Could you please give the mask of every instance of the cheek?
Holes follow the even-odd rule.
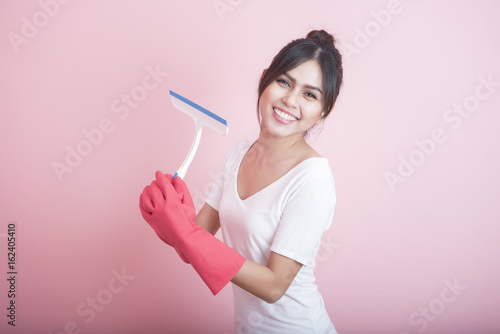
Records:
[[[313,105],[309,105],[305,110],[306,113],[308,118],[313,121],[315,121],[319,119],[321,117],[322,109],[321,105],[318,103],[317,105],[316,103]]]
[[[270,100],[276,99],[283,95],[286,90],[285,88],[280,86],[275,80],[268,85],[264,91],[263,90],[262,96],[266,96],[267,99]]]
[[[261,108],[266,106],[266,105],[270,103],[271,100],[272,90],[269,85],[263,92],[260,97],[259,102],[259,111],[261,111]]]
[[[263,116],[265,109],[265,105],[267,105],[267,102],[265,97],[263,93],[259,101],[258,107],[258,111],[259,119],[261,120]]]

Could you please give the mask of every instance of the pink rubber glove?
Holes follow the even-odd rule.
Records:
[[[172,180],[172,176],[156,171],[156,180],[152,182],[150,186],[146,186],[140,197],[140,209],[143,217],[155,231],[162,240],[176,249],[177,253],[182,257],[184,261],[190,263],[214,295],[218,293],[234,276],[240,269],[245,261],[244,257],[205,230],[196,223],[196,214],[190,194],[183,180],[179,176]]]
[[[174,242],[168,236],[164,236],[161,228],[159,228],[156,224],[158,220],[146,219],[145,212],[151,213],[155,211],[155,205],[152,199],[154,199],[155,203],[159,203],[160,199],[164,197],[159,188],[155,179],[150,186],[146,186],[143,191],[144,197],[141,193],[140,200],[140,207],[142,216],[156,232],[160,239],[175,249],[180,257],[184,262],[189,264],[189,260],[185,256],[179,249],[174,247]],[[182,204],[183,210],[185,210],[190,220],[196,218],[195,209],[189,191],[186,196],[179,194],[179,199]],[[172,181],[172,175],[165,175],[170,183]],[[161,226],[161,219],[158,221]]]

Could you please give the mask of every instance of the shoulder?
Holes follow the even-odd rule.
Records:
[[[248,138],[239,141],[234,145],[229,155],[230,157],[235,158],[240,157],[245,155],[247,151],[248,151],[255,141],[255,140]]]
[[[305,159],[310,158],[322,158],[322,156],[313,148],[308,144],[305,145],[307,145],[305,149],[304,150],[304,155]]]
[[[293,169],[290,176],[288,188],[290,190],[289,195],[302,197],[313,198],[320,194],[325,201],[332,201],[335,197],[335,184],[332,171],[327,158],[319,157],[311,157],[313,158],[306,159]]]
[[[255,141],[248,138],[239,141],[233,146],[226,159],[225,168],[226,171],[236,172],[237,171],[242,160],[246,153]]]
[[[297,174],[300,174],[301,179],[305,181],[309,181],[318,179],[329,180],[333,181],[333,174],[328,159],[324,157],[310,157],[301,162],[297,167]]]
[[[252,145],[253,143],[252,139],[247,138],[239,141],[233,146],[229,153],[227,157],[227,163],[237,160],[241,160],[241,159]]]
[[[293,170],[293,175],[291,175],[286,189],[286,193],[284,197],[285,202],[290,203],[294,206],[302,207],[304,204],[308,207],[322,212],[324,210],[328,211],[334,207],[336,202],[336,190],[332,171],[326,158],[313,157],[304,161]]]
[[[308,175],[304,178],[308,180],[319,179],[325,179],[333,181],[333,174],[329,162],[327,158],[322,156],[313,148],[306,142],[306,147],[304,150],[302,161],[299,165],[303,165],[302,167]]]

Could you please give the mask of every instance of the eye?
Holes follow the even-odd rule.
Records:
[[[317,98],[313,93],[307,92],[304,94],[309,98],[315,99],[316,100]]]
[[[290,84],[285,79],[279,78],[276,81],[281,85],[286,85],[284,86],[290,87]]]

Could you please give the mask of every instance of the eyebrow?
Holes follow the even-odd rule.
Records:
[[[310,89],[315,90],[323,94],[320,88],[310,85],[307,84],[303,87]],[[285,76],[291,81],[294,83],[296,82],[296,79],[292,77],[289,73],[285,72],[287,73],[282,74]]]

